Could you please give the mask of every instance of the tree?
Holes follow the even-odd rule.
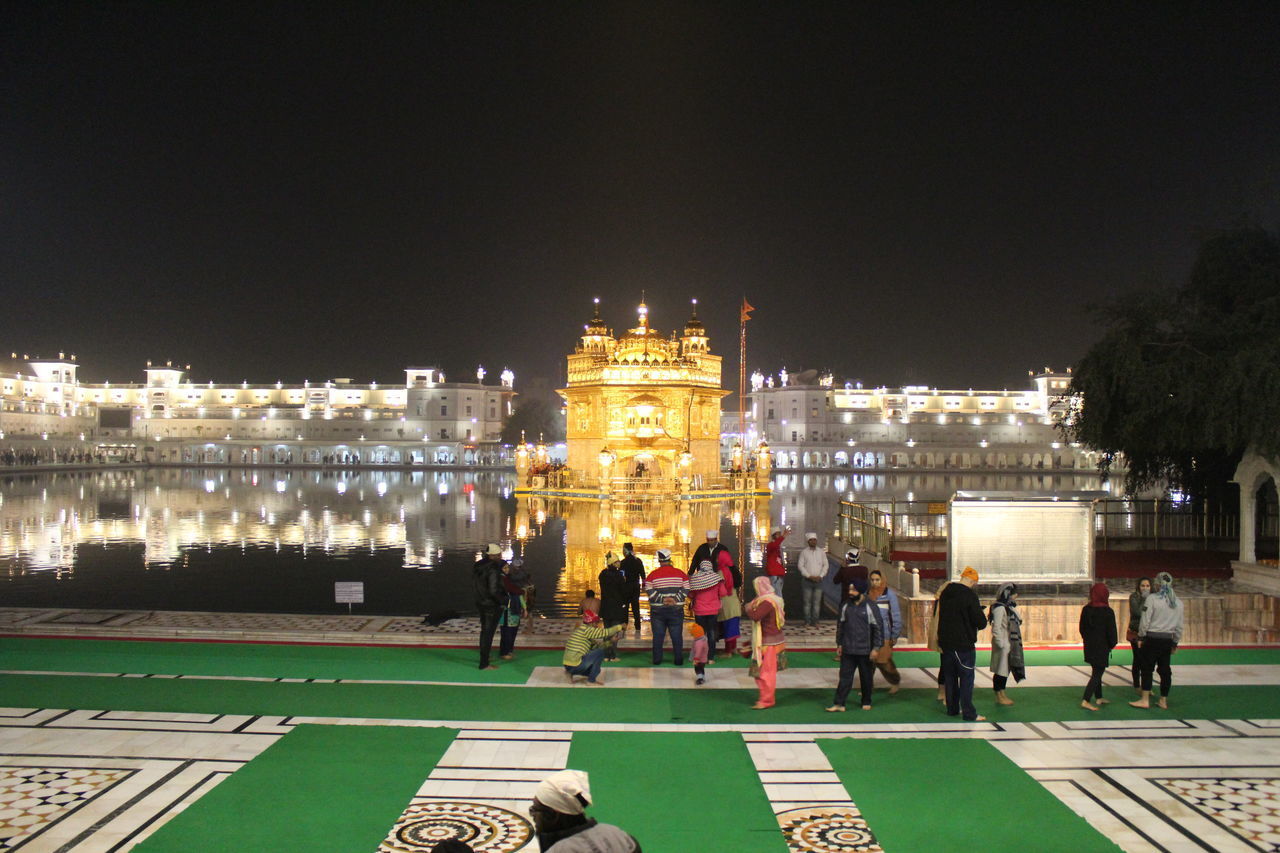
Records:
[[[1104,474],[1122,453],[1128,466],[1126,488],[1131,492],[1161,486],[1201,498],[1226,498],[1235,494],[1227,485],[1244,451],[1250,448],[1271,456],[1280,455],[1280,242],[1274,234],[1252,226],[1215,233],[1202,244],[1187,281],[1179,287],[1125,296],[1096,310],[1107,331],[1078,364],[1069,392],[1075,410],[1064,426],[1067,437],[1102,453]]]
[[[514,445],[520,442],[522,430],[527,441],[537,441],[540,435],[547,442],[556,442],[563,441],[565,437],[565,421],[559,406],[549,399],[538,397],[522,400],[504,426],[500,437],[504,444]]]

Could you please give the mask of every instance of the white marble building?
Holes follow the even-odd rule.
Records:
[[[500,444],[501,427],[512,411],[514,374],[504,369],[496,382],[485,383],[485,369],[478,368],[474,382],[447,382],[438,367],[407,367],[403,384],[358,384],[344,378],[298,384],[258,383],[221,384],[191,381],[188,368],[146,365],[144,383],[79,382],[75,356],[48,360],[14,357],[0,367],[0,442],[13,447],[72,446],[134,447],[133,456],[155,463],[254,464],[507,464],[510,455]]]
[[[765,439],[773,452],[776,469],[978,469],[1057,470],[1096,469],[1098,454],[1064,442],[1059,427],[1069,408],[1063,397],[1070,383],[1070,372],[1045,371],[1031,376],[1028,388],[1013,390],[951,390],[920,386],[866,388],[811,371],[791,375],[784,369],[773,377],[754,373],[740,431],[738,411],[724,412],[722,418],[722,452],[726,459],[737,440],[752,448]]]

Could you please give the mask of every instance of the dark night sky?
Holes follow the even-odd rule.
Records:
[[[696,295],[731,384],[736,368],[736,306],[743,294],[758,308],[750,327],[748,368],[825,368],[868,383],[1021,387],[1028,368],[1077,360],[1097,334],[1083,307],[1127,289],[1181,278],[1206,232],[1245,219],[1275,229],[1280,209],[1280,3],[954,4],[734,3],[12,3],[0,12],[0,350],[79,354],[85,379],[138,380],[146,358],[192,363],[197,380],[399,379],[406,364],[437,364],[464,380],[478,364],[556,379],[597,294],[614,328],[629,324],[643,288],[658,329],[680,325]]]

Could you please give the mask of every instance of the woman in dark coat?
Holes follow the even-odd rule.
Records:
[[[1079,629],[1083,643],[1084,659],[1092,668],[1091,677],[1085,689],[1081,705],[1085,710],[1097,711],[1099,705],[1110,703],[1102,695],[1102,677],[1109,663],[1110,654],[1118,642],[1118,636],[1116,616],[1108,602],[1109,590],[1105,583],[1098,582],[1090,588],[1090,602],[1082,608],[1079,625]]]
[[[1135,584],[1135,589],[1129,598],[1129,620],[1126,638],[1131,646],[1132,654],[1131,674],[1134,689],[1140,691],[1140,685],[1142,664],[1141,653],[1138,641],[1138,630],[1142,613],[1145,607],[1145,601],[1152,588],[1152,580],[1147,577],[1140,577]]]
[[[600,596],[600,615],[605,628],[627,623],[627,612],[628,598],[626,577],[620,570],[620,560],[610,551],[606,556],[606,568],[599,574]],[[611,643],[606,644],[605,660],[617,660],[617,642],[614,638]]]

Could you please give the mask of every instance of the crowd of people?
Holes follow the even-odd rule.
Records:
[[[686,610],[692,614],[690,653],[695,685],[705,685],[719,647],[727,657],[739,652],[748,658],[759,693],[753,708],[763,710],[775,705],[778,672],[786,669],[785,609],[781,595],[787,565],[781,548],[790,528],[775,528],[765,551],[764,573],[752,579],[750,600],[743,604],[743,574],[714,529],[691,555],[689,573],[674,566],[670,550],[657,550],[658,567],[648,573],[628,542],[620,557],[609,551],[599,578],[599,592],[588,588],[579,606],[580,619],[566,643],[562,663],[569,682],[603,685],[602,664],[617,659],[617,642],[629,624],[641,628],[640,595],[648,596],[652,638],[651,663],[662,666],[669,645],[675,667],[684,665]],[[1008,683],[1023,681],[1027,675],[1016,583],[1002,583],[985,611],[976,592],[979,572],[967,566],[956,580],[939,588],[928,632],[928,647],[939,653],[938,698],[947,715],[970,721],[984,721],[973,702],[978,631],[991,627],[990,672],[995,705],[1012,706]],[[829,712],[844,712],[856,675],[861,709],[870,711],[877,670],[893,696],[902,680],[893,659],[895,645],[904,635],[901,602],[881,571],[863,566],[858,547],[850,548],[831,579],[840,587],[835,637],[839,676]],[[1139,696],[1131,706],[1150,708],[1154,676],[1159,675],[1158,707],[1167,708],[1172,679],[1170,660],[1182,636],[1183,608],[1167,572],[1139,580],[1130,599],[1127,639],[1133,650],[1132,680]],[[494,633],[501,628],[499,657],[511,660],[521,619],[527,613],[535,589],[520,560],[504,561],[498,545],[491,543],[473,571],[480,620],[480,669],[496,668],[490,657]],[[1103,697],[1103,675],[1120,638],[1107,584],[1095,583],[1080,614],[1079,629],[1085,661],[1092,669],[1080,706],[1094,712],[1110,701]],[[817,547],[817,533],[808,533],[796,564],[804,586],[803,615],[807,624],[817,624],[822,583],[830,572],[826,550]],[[741,643],[741,618],[751,622],[749,642]]]
[[[121,456],[109,455],[104,451],[79,448],[48,447],[38,448],[19,448],[9,447],[0,450],[0,465],[7,467],[16,467],[50,465],[104,465],[110,463],[129,463],[137,461],[132,450]]]

